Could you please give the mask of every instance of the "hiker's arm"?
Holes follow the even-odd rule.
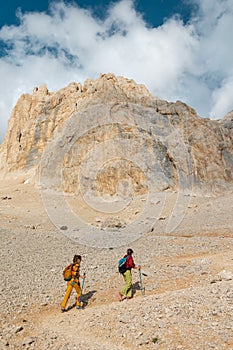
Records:
[[[84,273],[84,274],[79,276],[80,278],[85,279],[86,277],[86,273]]]
[[[131,266],[130,267],[134,269],[140,270],[141,268],[141,266],[140,265],[136,266],[132,257],[131,256],[131,261],[130,262]]]

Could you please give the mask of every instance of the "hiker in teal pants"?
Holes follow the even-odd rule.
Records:
[[[127,257],[126,264],[126,270],[123,274],[125,285],[118,294],[119,301],[121,301],[126,298],[129,299],[133,297],[132,284],[132,275],[131,270],[132,268],[136,269],[140,269],[140,266],[135,266],[135,264],[132,256],[133,252],[133,250],[129,248],[125,257]]]

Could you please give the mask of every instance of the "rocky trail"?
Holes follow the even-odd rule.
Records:
[[[162,234],[165,220],[157,220],[156,230],[146,233],[139,239],[130,244],[134,251],[135,262],[142,265],[143,277],[144,297],[139,288],[139,271],[133,271],[134,291],[134,298],[120,303],[117,299],[117,293],[123,284],[122,277],[117,271],[117,262],[128,246],[109,248],[96,248],[78,244],[69,239],[49,221],[40,198],[40,193],[28,184],[16,181],[1,189],[1,273],[2,277],[1,292],[1,349],[49,349],[56,350],[91,349],[172,349],[204,349],[233,349],[233,264],[232,197],[193,198],[186,216],[177,230],[171,234]],[[70,310],[65,313],[60,313],[60,304],[65,291],[66,285],[62,278],[63,269],[76,252],[83,256],[82,268],[87,274],[83,298],[84,304],[83,311],[72,307],[76,297],[74,293],[70,300]],[[225,202],[224,214],[224,226],[219,212]],[[211,217],[205,214],[211,207]],[[24,206],[20,205],[24,201]]]

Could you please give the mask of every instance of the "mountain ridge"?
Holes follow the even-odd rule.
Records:
[[[192,182],[192,187],[197,190],[218,191],[227,190],[232,187],[233,181],[233,124],[232,111],[221,120],[217,121],[199,117],[193,108],[180,101],[169,102],[153,97],[144,85],[138,85],[132,80],[110,74],[101,74],[97,80],[87,79],[83,86],[79,83],[71,83],[66,87],[55,92],[49,92],[46,85],[34,89],[33,94],[25,94],[20,97],[11,115],[6,136],[4,141],[0,148],[1,169],[5,174],[17,171],[26,171],[38,169],[45,151],[55,138],[64,140],[68,138],[73,140],[76,136],[72,129],[78,131],[78,124],[83,122],[82,116],[85,116],[89,128],[96,123],[96,128],[92,136],[86,135],[86,143],[94,145],[96,137],[102,144],[106,138],[113,140],[116,136],[120,148],[125,147],[123,137],[132,137],[134,142],[140,138],[145,139],[140,145],[143,149],[138,152],[143,156],[149,152],[154,153],[153,167],[159,167],[160,177],[166,176],[158,187],[160,191],[167,187],[176,190],[182,186],[187,187],[187,182]],[[103,130],[107,119],[109,124],[123,126],[121,137],[117,131]],[[68,163],[77,173],[77,164],[71,160],[72,156],[68,153]],[[128,119],[134,128],[130,132],[125,129]],[[179,181],[183,175],[187,178],[182,185]],[[72,184],[67,183],[65,187],[72,191]],[[101,119],[100,125],[97,127],[96,117]],[[158,177],[154,184],[162,181]],[[107,179],[102,179],[107,187]],[[79,135],[78,143],[83,135]],[[81,147],[86,147],[83,141]],[[100,115],[104,110],[105,116]],[[68,126],[71,119],[73,124]],[[151,172],[150,165],[146,164]],[[115,181],[120,181],[116,176]],[[73,146],[77,149],[79,145]],[[70,134],[65,134],[64,130]]]

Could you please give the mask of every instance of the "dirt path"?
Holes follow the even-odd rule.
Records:
[[[92,350],[127,349],[194,350],[223,349],[233,350],[233,263],[233,219],[232,214],[233,196],[229,194],[223,197],[205,198],[194,197],[180,226],[173,233],[165,234],[166,217],[157,221],[154,230],[146,233],[139,239],[131,243],[136,263],[142,265],[142,270],[148,276],[143,276],[143,284],[147,292],[143,298],[139,288],[139,272],[133,272],[135,294],[132,300],[119,303],[116,295],[122,284],[122,278],[117,271],[117,262],[128,246],[124,246],[112,249],[96,248],[74,243],[51,223],[41,200],[40,192],[22,178],[0,184],[1,277],[1,323],[0,348],[19,350],[48,350]],[[63,297],[66,285],[62,279],[62,270],[76,252],[83,256],[82,271],[88,272],[85,284],[84,300],[88,305],[81,311],[71,308],[68,313],[60,314],[60,303]],[[70,306],[75,302],[74,294],[70,300]]]

